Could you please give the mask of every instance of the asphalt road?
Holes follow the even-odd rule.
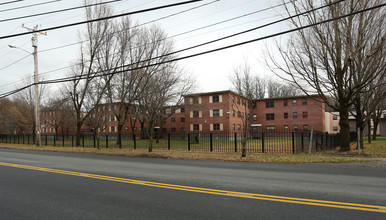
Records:
[[[386,219],[386,169],[382,167],[378,168],[370,168],[346,165],[316,164],[264,164],[214,161],[172,160],[162,159],[136,158],[123,157],[0,149],[0,219]]]

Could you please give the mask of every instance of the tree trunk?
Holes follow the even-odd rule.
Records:
[[[379,124],[379,120],[377,119],[373,119],[373,129],[372,140],[373,140],[375,141],[377,137],[377,129]],[[370,129],[371,131],[371,126]]]
[[[367,119],[367,123],[368,137],[368,142],[370,145],[371,141],[371,120],[369,116]]]
[[[122,132],[123,124],[119,123],[118,124],[118,132],[117,143],[119,146],[119,148],[122,148]]]
[[[340,134],[340,151],[350,151],[350,132],[349,117],[349,113],[348,108],[343,108],[339,111],[340,115],[340,119],[339,124],[341,129]]]
[[[76,146],[81,146],[81,130],[82,122],[78,121],[76,125]]]
[[[246,157],[246,141],[243,137],[242,144],[242,152],[241,157]]]

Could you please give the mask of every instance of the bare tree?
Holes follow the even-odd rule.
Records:
[[[264,81],[257,77],[253,77],[250,66],[245,62],[243,64],[233,70],[233,73],[230,77],[234,88],[240,96],[244,98],[241,105],[236,104],[235,102],[231,102],[233,111],[237,112],[238,116],[242,121],[243,125],[241,134],[242,134],[241,144],[242,142],[242,152],[241,156],[246,158],[246,145],[250,135],[249,128],[250,130],[251,120],[250,113],[256,105],[256,99],[264,98],[265,92],[264,86]]]
[[[280,82],[270,79],[271,80],[267,80],[267,90],[268,98],[272,98],[289,97],[293,97],[301,95],[305,95],[304,94],[296,85],[289,84],[284,82]]]
[[[101,64],[107,69],[121,72],[119,74],[115,74],[107,86],[106,94],[108,102],[116,105],[114,113],[118,121],[118,143],[121,147],[121,135],[123,126],[129,119],[132,108],[137,102],[139,96],[153,76],[163,66],[156,63],[161,63],[171,58],[167,54],[172,53],[173,42],[167,39],[166,33],[161,30],[159,26],[144,27],[142,28],[136,27],[131,24],[130,18],[123,18],[120,22],[115,24],[115,29],[118,34],[114,34],[110,39],[116,43],[111,44],[112,49],[107,48],[102,52],[106,53],[104,57],[108,57],[112,52],[116,51],[117,56],[110,59],[103,59]]]
[[[12,98],[13,98],[14,102],[18,103],[18,106],[23,106],[24,111],[22,111],[26,118],[28,118],[29,125],[30,127],[29,131],[32,131],[33,136],[35,137],[35,130],[36,118],[34,117],[35,101],[34,96],[35,98],[33,87],[29,87],[26,89],[22,90],[14,95]],[[39,85],[39,101],[40,101],[39,105],[42,106],[44,102],[44,100],[47,95],[48,91],[48,87],[45,85]],[[32,83],[32,77],[28,77],[20,83],[17,87],[23,87],[27,85],[31,85]]]
[[[100,149],[100,143],[101,133],[105,131],[107,127],[106,126],[107,124],[108,110],[107,106],[103,105],[98,105],[100,106],[96,106],[90,111],[91,113],[87,119],[85,121],[85,125],[89,127],[97,142],[96,143],[98,149]]]
[[[339,112],[340,117],[341,137],[341,150],[345,151],[350,150],[349,139],[349,110],[353,102],[353,98],[365,87],[377,77],[372,71],[358,72],[351,69],[353,64],[357,58],[359,50],[370,51],[374,51],[370,48],[378,46],[365,43],[368,34],[378,31],[373,29],[380,26],[375,23],[384,22],[374,18],[381,18],[385,17],[384,11],[379,9],[347,17],[311,27],[311,28],[299,30],[296,34],[292,35],[285,47],[277,44],[278,53],[282,59],[278,60],[276,52],[269,52],[266,61],[271,70],[279,74],[284,73],[285,77],[304,91],[307,94],[314,92],[318,93],[325,103],[335,110]],[[313,11],[304,16],[294,18],[290,21],[294,27],[299,27],[332,18],[352,13],[370,6],[379,4],[382,0],[362,0],[358,1],[345,1],[337,4],[333,4],[323,9]],[[319,2],[310,0],[300,0],[298,1],[292,1],[290,5],[286,4],[286,9],[289,14],[294,9],[297,13],[316,8]],[[361,74],[356,77],[362,79],[354,83],[353,80],[356,74]],[[322,1],[326,5],[332,2],[328,0]],[[333,96],[333,100],[328,98]]]
[[[149,146],[148,151],[152,152],[154,133],[154,127],[160,120],[166,106],[179,106],[183,101],[183,95],[189,92],[194,86],[193,78],[184,78],[182,70],[174,63],[168,63],[159,67],[159,71],[148,81],[146,88],[141,93],[138,104],[142,116],[147,126],[147,135],[149,139]]]
[[[101,102],[107,83],[105,78],[97,77],[97,74],[106,71],[98,65],[98,55],[103,48],[103,45],[109,42],[112,30],[111,20],[103,20],[95,22],[89,23],[88,22],[86,32],[80,37],[82,41],[80,56],[75,63],[77,63],[69,74],[71,76],[75,79],[65,85],[64,92],[69,95],[73,105],[74,112],[74,116],[76,119],[76,145],[80,147],[81,128],[87,118],[91,113],[92,109]],[[86,19],[91,20],[97,18],[105,17],[112,14],[111,9],[105,5],[100,5],[98,6],[86,8]],[[107,80],[111,79],[111,75]]]

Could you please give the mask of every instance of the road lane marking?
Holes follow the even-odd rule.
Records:
[[[139,185],[162,188],[186,191],[203,193],[217,195],[228,196],[242,198],[254,199],[289,203],[298,204],[328,207],[346,209],[366,211],[375,212],[386,213],[386,206],[382,206],[362,204],[351,203],[322,200],[308,199],[292,197],[276,196],[272,195],[249,193],[233,191],[221,190],[207,188],[195,187],[171,184],[162,183],[147,181],[138,180],[116,177],[100,175],[96,174],[85,173],[55,169],[16,164],[0,162],[0,166],[4,166],[18,168],[32,170],[46,172],[82,177],[110,181]]]

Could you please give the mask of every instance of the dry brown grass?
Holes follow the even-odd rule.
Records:
[[[0,144],[1,148],[31,150],[45,151],[60,152],[79,153],[107,155],[134,157],[154,158],[173,159],[209,160],[233,161],[236,162],[248,162],[271,163],[331,163],[354,162],[365,162],[370,161],[364,158],[342,157],[314,154],[309,155],[307,154],[287,155],[257,154],[250,154],[244,158],[240,157],[240,153],[231,153],[209,152],[181,151],[155,150],[150,153],[143,149],[139,149],[135,150],[131,149],[104,149],[73,147],[61,147],[45,146],[39,147],[28,145]]]

